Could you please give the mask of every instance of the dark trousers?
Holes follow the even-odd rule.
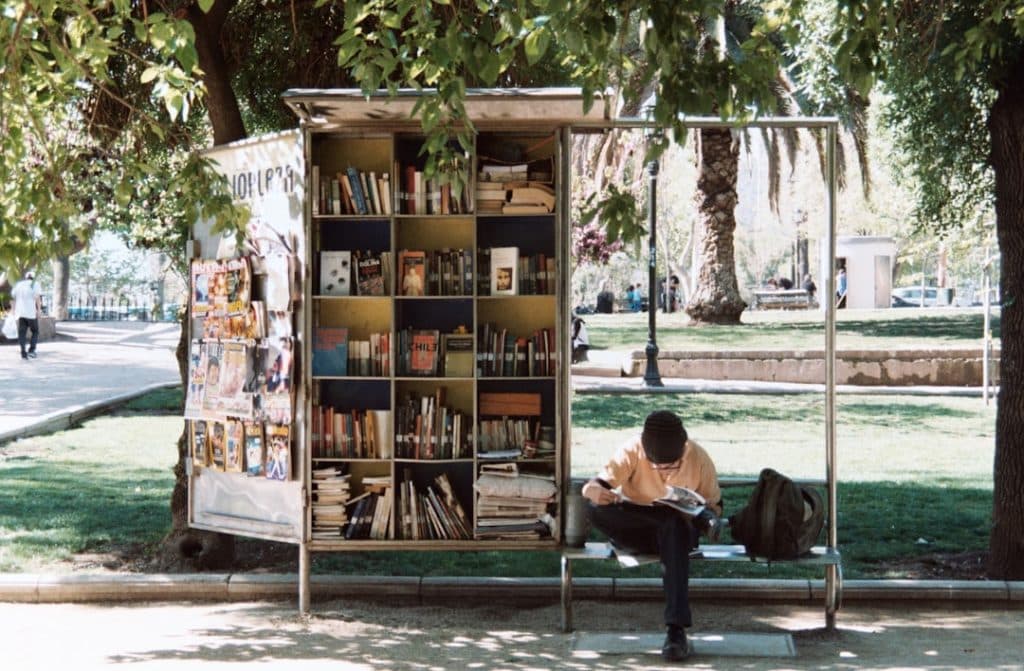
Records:
[[[664,620],[666,625],[692,626],[692,619],[688,598],[689,552],[698,545],[699,533],[688,518],[674,510],[660,506],[643,506],[627,503],[606,505],[590,505],[589,512],[592,525],[607,535],[617,549],[634,554],[656,554],[660,556],[663,569],[663,585],[666,602]]]
[[[31,330],[31,337],[28,352],[35,352],[38,338],[38,319],[18,318],[18,340],[22,356],[26,356],[26,336],[28,331]]]

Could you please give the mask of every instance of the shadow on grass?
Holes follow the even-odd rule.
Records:
[[[21,460],[3,470],[3,486],[0,490],[0,527],[12,538],[9,551],[2,552],[11,562],[29,558],[62,561],[80,550],[102,551],[129,544],[155,542],[165,534],[170,522],[168,502],[173,481],[167,471],[133,469],[125,476],[116,464],[105,465],[76,464],[73,469],[57,468],[51,463]],[[17,566],[0,563],[0,571],[18,570]]]

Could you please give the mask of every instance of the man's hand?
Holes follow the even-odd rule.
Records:
[[[617,503],[621,500],[619,495],[612,490],[601,485],[596,479],[592,479],[585,484],[582,489],[582,495],[596,505],[607,505]]]

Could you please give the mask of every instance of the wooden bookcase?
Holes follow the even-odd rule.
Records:
[[[309,345],[321,327],[344,327],[353,339],[368,339],[372,333],[387,333],[389,367],[372,375],[313,376],[311,366],[302,367],[310,391],[307,417],[322,416],[324,406],[341,413],[383,411],[390,425],[382,432],[392,444],[369,455],[354,456],[346,450],[324,449],[323,422],[310,419],[304,439],[308,445],[306,471],[312,474],[332,467],[349,476],[350,499],[365,496],[391,508],[390,516],[367,537],[357,529],[353,538],[348,527],[358,524],[357,502],[346,506],[347,524],[318,525],[316,484],[313,478],[308,520],[310,551],[336,551],[379,548],[554,548],[561,537],[561,483],[564,477],[562,367],[565,363],[565,327],[560,316],[557,271],[563,264],[560,240],[565,217],[559,202],[550,211],[510,214],[476,211],[477,182],[485,165],[505,165],[478,152],[466,157],[462,194],[426,195],[407,209],[405,196],[416,181],[405,179],[408,169],[422,170],[422,136],[406,128],[375,129],[363,127],[308,134],[311,169],[310,197],[308,298],[311,308],[306,360],[316,356]],[[549,527],[539,535],[492,531],[497,517],[481,514],[478,478],[495,464],[514,464],[521,478],[551,483],[550,501],[543,505]],[[542,129],[483,130],[476,136],[477,146],[515,158],[507,164],[531,167],[527,175],[504,175],[493,183],[507,186],[538,176],[560,198],[556,169],[562,162],[562,128],[548,123]],[[326,296],[318,285],[322,251],[362,252],[385,255],[385,296]],[[404,369],[403,332],[436,334],[440,350],[441,334],[468,333],[473,341],[474,375],[447,376],[440,351],[438,369],[422,377]],[[335,191],[326,181],[350,168],[361,174],[388,175],[391,207],[360,214],[320,198]],[[458,415],[463,430],[458,440],[441,431],[438,442],[405,447],[402,412],[412,399],[434,401],[434,414],[440,414],[439,391],[447,414]],[[403,250],[452,253],[472,267],[455,266],[461,281],[441,287],[435,265],[428,269],[425,295],[404,295],[400,260]],[[517,282],[513,295],[492,295],[481,259],[491,248],[514,248],[518,251]],[[525,452],[511,458],[492,458],[484,451],[483,421],[491,431],[505,419],[529,433]],[[466,535],[441,520],[447,508],[412,510],[410,488],[426,502],[442,498],[437,478],[446,477],[463,512]],[[481,394],[540,399],[539,415],[483,415],[479,410]],[[485,330],[500,345],[497,357],[522,355],[511,368],[503,361],[504,370],[487,369],[489,348],[481,339]],[[411,528],[409,517],[432,520],[442,529]],[[378,493],[380,478],[391,481],[384,493]],[[334,423],[330,439],[337,445],[339,438]],[[533,354],[534,367],[524,357]]]
[[[206,396],[191,395],[190,423],[249,421],[275,437],[275,474],[284,440],[291,463],[284,480],[240,472],[189,459],[189,524],[195,528],[293,543],[299,547],[299,607],[309,608],[310,553],[354,550],[557,549],[563,536],[563,496],[569,473],[568,363],[568,137],[573,123],[600,121],[601,110],[584,113],[581,93],[564,88],[525,91],[470,91],[466,109],[474,124],[474,148],[455,163],[462,191],[428,183],[419,121],[411,116],[420,92],[402,92],[395,98],[365,97],[358,91],[288,91],[282,97],[300,120],[299,129],[212,148],[207,153],[252,215],[242,247],[201,220],[195,224],[188,254],[203,265],[247,257],[252,269],[252,306],[267,305],[266,332],[259,335],[212,335],[204,318],[191,320],[192,352],[208,354],[228,339],[242,341],[250,354],[284,347],[291,365],[288,394],[272,396],[278,413],[283,399],[290,421],[268,413],[274,355],[256,359],[251,411],[234,418],[226,411],[207,416]],[[415,416],[432,407],[435,414],[416,429]],[[391,510],[373,523],[380,501]],[[423,425],[436,427],[433,441]]]

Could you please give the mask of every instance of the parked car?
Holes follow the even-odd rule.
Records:
[[[891,308],[908,308],[919,307],[918,303],[913,303],[894,294],[891,297]]]
[[[922,287],[918,286],[912,287],[901,287],[894,289],[892,293],[892,307],[933,307],[939,305],[938,294],[938,289],[934,287],[924,287],[924,300],[922,304]],[[906,304],[897,304],[898,301]]]

